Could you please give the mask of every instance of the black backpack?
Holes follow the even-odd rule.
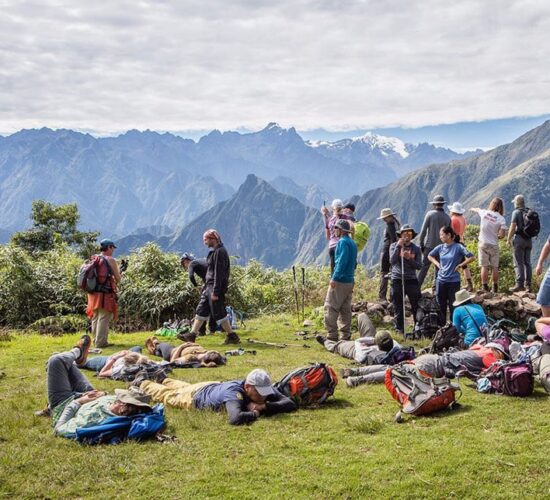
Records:
[[[415,325],[413,333],[413,338],[419,338],[423,337],[432,339],[440,327],[439,322],[440,309],[435,297],[427,296],[422,296],[419,301],[417,310],[415,316]]]
[[[439,354],[453,348],[463,349],[465,347],[463,341],[462,337],[456,328],[452,323],[447,323],[446,325],[438,329],[430,346],[422,350],[420,354]]]
[[[528,208],[522,211],[523,221],[523,227],[519,230],[519,234],[527,238],[531,238],[536,237],[540,233],[541,227],[539,215],[536,211]]]

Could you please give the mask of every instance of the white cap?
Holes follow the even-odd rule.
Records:
[[[334,199],[331,205],[332,209],[342,209],[344,206],[343,201],[340,199]]]
[[[273,383],[270,376],[265,370],[259,369],[253,369],[247,376],[244,383],[254,387],[260,395],[266,397],[275,394],[273,387]]]

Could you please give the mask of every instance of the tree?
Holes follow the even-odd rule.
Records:
[[[75,250],[85,258],[94,253],[99,232],[84,232],[77,230],[80,217],[76,203],[56,205],[43,200],[35,200],[32,204],[31,218],[34,226],[29,230],[15,233],[12,237],[11,242],[31,253],[35,253],[50,250],[57,244],[64,243]]]

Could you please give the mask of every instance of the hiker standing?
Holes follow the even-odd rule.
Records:
[[[487,210],[476,208],[469,209],[480,216],[480,229],[478,241],[478,252],[479,264],[481,268],[481,282],[483,291],[489,291],[488,281],[489,275],[489,267],[492,267],[493,289],[494,294],[498,292],[499,269],[499,252],[498,239],[502,239],[505,235],[504,203],[501,198],[495,197],[491,201]]]
[[[442,243],[432,250],[428,256],[430,260],[438,270],[436,281],[436,293],[437,299],[440,309],[440,325],[446,324],[446,314],[448,308],[451,320],[453,315],[455,296],[460,289],[460,275],[459,270],[464,270],[468,263],[475,259],[472,253],[467,250],[464,246],[457,241],[456,235],[450,226],[446,226],[440,230],[440,238]]]
[[[342,340],[349,340],[351,336],[351,321],[352,317],[351,304],[354,285],[354,278],[357,256],[357,246],[350,236],[351,228],[349,221],[340,219],[334,224],[334,230],[338,241],[335,252],[335,264],[324,305],[324,321],[328,340],[338,341],[338,320],[340,320],[340,329],[342,336]]]
[[[413,317],[416,317],[416,313],[421,295],[420,285],[417,276],[417,271],[422,268],[421,249],[411,241],[417,234],[410,225],[404,224],[396,234],[400,239],[390,245],[390,257],[392,288],[391,292],[394,309],[394,319],[395,327],[403,336],[405,329],[405,319],[403,313],[403,304],[406,296],[408,297],[412,308]]]
[[[332,211],[332,216],[329,216],[329,211],[324,205],[321,209],[325,223],[325,233],[326,237],[329,242],[329,254],[331,273],[333,273],[335,264],[335,253],[339,238],[336,234],[335,229],[335,225],[338,220],[343,219],[348,221],[351,219],[349,215],[343,212],[344,206],[342,200],[338,199],[334,199],[331,205]]]
[[[418,281],[421,288],[429,269],[431,263],[427,256],[439,243],[439,233],[442,227],[449,226],[451,222],[450,217],[444,211],[444,205],[445,201],[444,197],[440,195],[435,195],[431,203],[434,208],[426,213],[419,238],[420,248],[423,255],[423,260],[422,267],[418,275]],[[437,268],[434,275],[437,279]]]
[[[537,297],[537,303],[541,306],[542,316],[545,317],[550,317],[550,268],[549,266],[541,283]],[[536,268],[536,274],[540,276],[543,271],[543,267],[546,259],[550,253],[550,234],[547,240],[541,251]]]
[[[225,344],[236,344],[240,343],[239,336],[232,331],[231,325],[226,312],[224,301],[228,286],[228,282],[230,273],[230,263],[229,256],[221,240],[221,237],[217,231],[213,229],[208,229],[203,236],[203,241],[206,246],[210,248],[207,258],[207,271],[205,279],[205,285],[201,293],[201,297],[196,310],[196,314],[191,331],[181,337],[184,341],[191,342],[195,342],[196,337],[199,333],[200,329],[209,316],[212,316],[216,322],[226,333]]]
[[[523,231],[524,227],[524,216],[527,212],[525,205],[525,201],[523,195],[516,195],[513,199],[514,209],[512,216],[511,224],[508,233],[507,242],[513,249],[513,256],[515,275],[515,286],[509,290],[515,292],[525,290],[530,291],[532,279],[531,253],[532,247],[532,238]]]
[[[451,226],[456,235],[459,237],[459,242],[465,247],[465,241],[464,236],[467,225],[466,219],[463,215],[465,211],[463,206],[460,202],[455,202],[451,205],[447,205],[451,216]],[[467,282],[467,290],[471,292],[473,291],[473,285],[471,271],[467,265],[464,269],[464,276]]]
[[[113,241],[109,239],[102,239],[100,243],[101,259],[98,265],[97,274],[98,291],[88,293],[87,306],[86,314],[91,320],[91,332],[94,338],[94,347],[101,348],[108,346],[108,338],[109,324],[112,319],[116,320],[118,316],[117,292],[117,285],[120,281],[121,277],[117,263],[112,255],[116,247]]]
[[[377,220],[383,220],[386,225],[383,242],[383,246],[380,259],[380,266],[381,278],[379,292],[379,300],[387,300],[387,293],[389,278],[388,274],[391,268],[390,263],[390,248],[391,244],[397,241],[397,232],[399,228],[399,222],[391,208],[383,208]]]

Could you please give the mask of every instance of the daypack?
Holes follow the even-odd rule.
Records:
[[[81,265],[77,279],[77,286],[81,289],[89,293],[100,292],[109,292],[113,290],[108,285],[110,276],[112,275],[112,269],[106,258],[100,255],[94,255]]]
[[[121,371],[117,375],[112,377],[115,380],[120,380],[130,382],[138,378],[143,381],[146,380],[161,381],[165,379],[172,370],[170,364],[166,363],[154,363],[152,364],[135,364],[123,367]]]
[[[452,348],[464,348],[463,338],[451,322],[446,324],[446,325],[438,329],[429,347],[425,349],[425,353],[436,354],[442,353]]]
[[[164,405],[158,403],[150,413],[143,413],[132,416],[119,416],[111,418],[100,424],[95,426],[84,428],[77,428],[74,434],[66,436],[82,443],[93,445],[106,443],[111,444],[117,444],[127,439],[141,441],[153,436],[165,427]]]
[[[230,306],[226,306],[226,311],[227,317],[230,323],[232,330],[235,330],[239,328],[239,320],[241,324],[243,327],[244,325],[243,315],[241,312],[237,311]]]
[[[534,385],[533,371],[531,363],[521,363],[502,361],[497,361],[485,370],[481,372],[477,380],[477,387],[479,392],[488,392],[517,397],[524,397],[529,396],[533,393]]]
[[[536,237],[540,233],[541,227],[539,215],[537,212],[528,208],[522,211],[523,221],[523,227],[517,232],[521,235],[527,238],[531,238]]]
[[[356,221],[353,223],[355,229],[353,238],[357,246],[357,251],[359,252],[363,250],[370,236],[370,228],[366,222],[360,221]]]
[[[294,400],[300,406],[325,402],[327,398],[333,395],[336,386],[338,382],[337,376],[333,368],[323,363],[316,363],[309,366],[297,369],[292,371],[282,378],[275,386],[279,392]]]
[[[439,329],[440,309],[435,297],[426,296],[422,296],[419,301],[417,310],[415,316],[415,325],[413,333],[414,338],[426,337],[427,338],[433,338],[436,333]]]
[[[418,369],[413,362],[406,361],[392,367],[388,367],[385,374],[385,386],[392,396],[402,408],[395,418],[399,420],[401,412],[417,416],[424,415],[447,408],[454,404],[456,400],[455,393],[460,390],[460,385],[451,382],[447,377],[434,377]]]
[[[414,347],[394,346],[384,357],[379,364],[395,365],[402,362],[415,359],[415,351]]]

